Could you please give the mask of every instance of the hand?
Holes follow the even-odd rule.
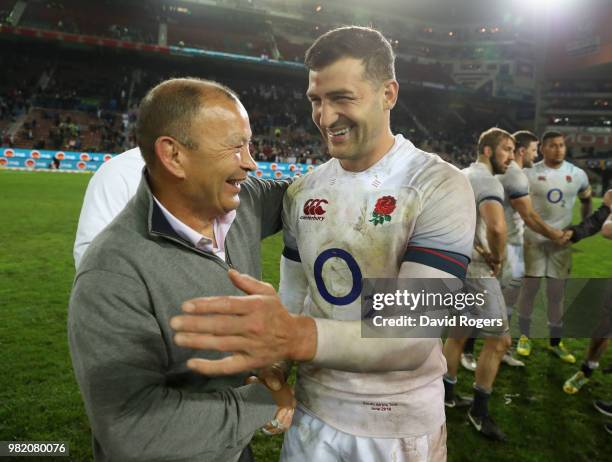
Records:
[[[608,189],[604,195],[603,198],[603,203],[609,207],[612,208],[612,189]]]
[[[554,243],[560,246],[565,246],[569,244],[572,237],[574,233],[574,231],[570,229],[568,229],[561,232],[561,236],[557,239],[552,240]]]
[[[502,261],[493,257],[491,253],[486,251],[482,246],[476,244],[475,248],[477,251],[484,259],[491,269],[491,276],[496,277],[500,273],[502,265]]]
[[[187,366],[197,372],[207,375],[229,375],[269,366],[286,359],[300,361],[310,361],[316,354],[316,325],[313,319],[308,317],[291,315],[282,304],[274,289],[271,285],[242,274],[234,270],[229,270],[228,275],[233,284],[247,294],[246,296],[222,296],[193,299],[182,304],[182,311],[188,314],[171,318],[170,325],[177,332],[174,338],[176,345],[188,348],[232,352],[233,355],[217,360],[193,358],[187,362]]]
[[[263,432],[268,435],[275,435],[285,432],[290,427],[297,402],[294,397],[294,392],[290,385],[284,381],[284,374],[279,370],[273,367],[260,370],[258,376],[251,376],[246,379],[246,383],[263,383],[268,387],[278,408],[273,420],[267,424],[262,428]]]

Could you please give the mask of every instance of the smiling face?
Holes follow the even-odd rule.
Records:
[[[221,94],[219,97],[207,102],[191,125],[191,138],[195,146],[194,150],[185,146],[183,162],[184,179],[183,189],[192,204],[199,204],[198,208],[204,210],[207,217],[215,217],[223,215],[239,206],[240,183],[246,180],[248,172],[255,169],[256,165],[250,154],[249,145],[252,134],[247,112],[240,102]]]
[[[397,83],[394,79],[378,84],[366,78],[364,64],[360,59],[350,58],[342,58],[319,70],[311,70],[309,74],[309,85],[307,94],[312,106],[312,117],[324,140],[331,156],[340,160],[343,167],[348,170],[361,171],[376,163],[393,145],[393,136],[390,130],[390,111],[397,98]]]

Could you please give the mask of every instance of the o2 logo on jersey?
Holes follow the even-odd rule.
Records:
[[[324,300],[331,304],[340,306],[349,304],[356,300],[360,295],[362,291],[362,274],[357,262],[350,253],[342,249],[332,248],[324,251],[316,258],[314,265],[314,275],[317,288],[320,294]],[[327,289],[322,274],[324,264],[331,258],[338,258],[344,261],[351,272],[352,278],[352,287],[348,294],[338,297],[331,294]]]
[[[324,216],[326,211],[323,207],[324,205],[330,203],[325,199],[308,199],[305,203],[303,207],[303,215],[299,217],[302,220],[311,220],[320,221],[324,220]]]
[[[563,200],[563,193],[560,189],[556,188],[549,190],[547,194],[547,199],[550,203],[555,204],[557,204]]]

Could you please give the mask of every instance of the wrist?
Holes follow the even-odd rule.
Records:
[[[290,356],[288,359],[301,362],[307,362],[312,360],[315,356],[317,348],[317,330],[315,321],[311,317],[294,315],[294,327],[293,332],[295,341],[290,352]]]
[[[564,234],[564,231],[559,229],[551,228],[548,233],[548,235],[547,237],[551,240],[557,240],[562,238]]]

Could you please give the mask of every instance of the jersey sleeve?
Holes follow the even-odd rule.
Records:
[[[509,169],[507,173],[498,177],[505,191],[510,199],[517,199],[529,195],[529,181],[526,175],[520,169]]]
[[[475,202],[478,207],[483,202],[489,200],[498,201],[503,207],[504,197],[504,188],[498,179],[492,176],[478,179],[478,184],[474,185]]]
[[[581,169],[579,169],[579,188],[578,193],[582,193],[588,189],[590,185],[588,177],[585,171]]]
[[[283,199],[283,209],[282,213],[283,231],[283,241],[284,245],[282,255],[289,260],[296,262],[301,262],[297,243],[296,226],[295,195],[298,190],[298,183],[303,180],[300,179],[292,184],[288,189]]]
[[[476,212],[474,194],[467,177],[451,165],[435,165],[424,174],[428,179],[421,190],[421,203],[420,212],[416,220],[414,229],[403,258],[404,262],[412,261],[441,270],[461,278],[465,277],[475,234]]]
[[[295,210],[295,188],[290,187],[284,197],[282,217],[283,223],[283,236],[284,246],[281,258],[280,269],[279,295],[283,304],[291,313],[298,314],[302,313],[308,288],[308,281],[302,265],[297,243],[297,238],[295,230],[296,217]]]

